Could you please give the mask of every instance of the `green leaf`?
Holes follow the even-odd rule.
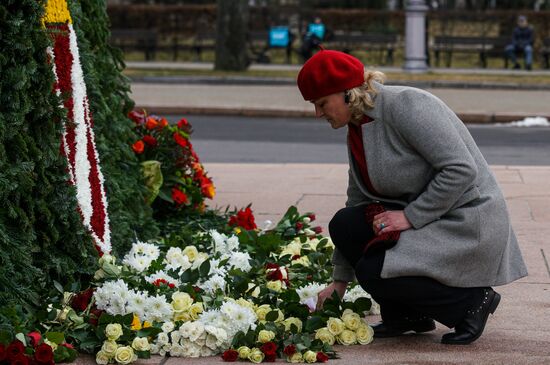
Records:
[[[144,359],[149,359],[151,356],[150,351],[136,351],[135,354],[139,357],[137,358]]]
[[[161,169],[161,163],[158,161],[152,160],[141,162],[142,172],[144,179],[144,184],[148,191],[148,193],[146,196],[146,201],[149,206],[157,197],[162,186],[164,181]]]
[[[64,289],[63,287],[58,281],[54,280],[53,281],[54,287],[62,294],[64,294]]]
[[[211,261],[207,260],[200,265],[199,270],[200,274],[202,277],[206,277],[209,273],[211,268],[210,262]]]
[[[273,322],[279,318],[279,312],[277,311],[272,311],[268,313],[267,314],[265,318],[267,322]]]
[[[308,332],[313,332],[318,329],[324,327],[325,323],[320,316],[312,316],[306,321],[305,326],[305,331]]]
[[[45,335],[46,337],[49,341],[59,345],[60,344],[64,342],[65,342],[64,334],[61,332],[47,332]]]

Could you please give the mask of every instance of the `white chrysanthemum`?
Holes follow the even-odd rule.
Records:
[[[201,285],[200,287],[208,293],[214,294],[218,289],[225,293],[225,287],[226,283],[224,277],[220,275],[216,274],[215,274]]]
[[[169,339],[168,334],[164,332],[162,332],[157,335],[156,344],[156,345],[160,348],[164,345],[170,342]]]
[[[318,293],[325,288],[324,284],[313,283],[306,286],[298,288],[296,291],[300,298],[300,303],[305,304],[308,299],[315,299],[316,301]]]
[[[189,338],[191,334],[192,322],[184,322],[180,327],[178,330],[179,333],[182,339],[187,339]]]
[[[144,256],[128,256],[124,258],[123,263],[132,269],[140,273],[144,271],[151,265],[152,262],[153,261]]]
[[[193,342],[196,342],[204,333],[205,335],[205,330],[204,326],[201,322],[195,321],[197,322],[192,322],[192,324],[190,327],[190,331],[189,340]]]
[[[349,302],[354,302],[360,298],[367,298],[371,300],[371,307],[368,313],[371,314],[380,314],[380,308],[378,303],[376,303],[369,293],[364,290],[360,285],[355,285],[352,289],[348,290],[344,296],[343,300]]]
[[[129,292],[129,295],[126,308],[128,312],[136,314],[139,318],[143,318],[145,313],[148,295],[144,292],[138,292],[133,290]]]
[[[138,272],[142,272],[147,269],[154,260],[158,259],[160,251],[156,245],[148,243],[138,241],[133,244],[131,250],[124,256],[123,263]]]
[[[162,331],[166,333],[171,333],[175,328],[175,326],[173,322],[171,321],[167,321],[163,323],[161,327]]]
[[[173,343],[169,352],[171,357],[179,357],[183,356],[184,352],[184,348],[180,344],[174,343],[174,345]]]
[[[201,353],[201,350],[202,346],[199,346],[193,342],[187,341],[182,345],[184,349],[183,357],[191,357],[193,358],[200,357]]]
[[[168,284],[172,284],[176,287],[180,285],[180,281],[172,277],[165,272],[161,270],[160,270],[155,273],[151,275],[146,277],[146,281],[152,284],[157,280],[161,279],[165,280]]]
[[[237,236],[233,235],[231,237],[227,239],[226,244],[226,252],[230,252],[238,250],[239,246],[239,241]]]
[[[127,314],[126,309],[126,298],[129,298],[130,296],[127,284],[120,279],[119,280],[106,282],[101,286],[97,288],[94,294],[94,298],[98,309],[104,310],[108,313],[113,315],[120,314],[124,315]]]
[[[156,321],[157,322],[164,322],[170,320],[172,316],[172,308],[163,295],[158,295],[154,297],[149,297],[147,301],[147,309],[144,316],[144,319],[150,322]]]
[[[213,350],[211,349],[207,346],[203,346],[202,348],[201,346],[200,355],[202,357],[208,357],[216,355],[221,351],[217,350]]]
[[[209,233],[212,238],[214,246],[214,252],[218,253],[226,253],[226,241],[228,237],[225,235],[218,232],[214,230],[210,230]]]
[[[241,269],[244,272],[249,272],[252,268],[251,264],[250,266],[250,261],[251,257],[248,253],[238,252],[233,252],[229,259],[228,264],[230,267],[235,268]]]
[[[214,326],[219,328],[222,321],[223,314],[217,309],[213,309],[211,310],[205,311],[199,315],[199,321],[206,325],[207,324]],[[181,332],[181,327],[180,330]]]

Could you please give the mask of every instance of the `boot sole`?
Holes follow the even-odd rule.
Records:
[[[401,336],[406,334],[410,332],[421,333],[429,332],[435,330],[437,326],[433,323],[428,326],[420,326],[416,328],[408,329],[404,331],[397,331],[390,333],[377,334],[375,331],[374,336],[376,338],[388,338]]]
[[[483,324],[479,332],[474,336],[468,340],[460,341],[447,340],[443,339],[441,341],[442,344],[459,345],[467,345],[477,340],[481,336],[483,332],[488,319],[489,315],[494,313],[500,302],[501,296],[496,292],[494,292],[494,297],[493,297],[486,316],[485,316]]]

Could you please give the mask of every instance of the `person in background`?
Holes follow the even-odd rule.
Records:
[[[329,224],[330,235],[336,247],[333,257],[333,282],[318,295],[318,309],[335,291],[342,299],[349,282],[356,278],[360,285],[380,304],[382,322],[374,327],[374,337],[394,337],[409,332],[426,332],[436,329],[434,320],[456,330],[443,336],[441,342],[445,344],[468,344],[480,337],[490,314],[495,311],[501,298],[491,287],[508,283],[528,275],[511,223],[504,197],[491,170],[465,125],[447,105],[430,93],[411,87],[383,85],[384,75],[376,71],[365,71],[364,66],[357,58],[339,51],[320,50],[306,62],[299,73],[297,83],[303,98],[314,105],[317,117],[324,118],[335,129],[348,127],[349,178],[346,207],[338,211]]]
[[[325,38],[327,33],[326,27],[323,23],[320,17],[315,17],[312,23],[309,23],[305,32],[302,39],[302,45],[300,51],[302,57],[304,62],[308,60],[312,55],[315,48],[318,47]]]
[[[506,46],[505,50],[506,56],[512,63],[514,69],[521,69],[520,65],[517,61],[517,54],[521,53],[524,55],[525,67],[526,70],[532,70],[533,52],[534,32],[531,26],[529,26],[526,16],[520,15],[517,20],[517,25],[513,31],[512,38],[512,43]]]

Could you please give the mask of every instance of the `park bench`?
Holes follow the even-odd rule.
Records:
[[[549,70],[550,66],[550,37],[548,37],[543,39],[543,42],[541,52],[543,59],[543,67]]]
[[[509,37],[489,37],[467,36],[435,36],[432,48],[434,52],[436,67],[440,64],[441,53],[446,54],[446,66],[451,67],[453,53],[477,53],[479,56],[480,65],[486,69],[488,57],[499,57],[503,59],[506,68],[508,61],[505,55],[505,47],[510,41]]]
[[[110,42],[112,46],[120,48],[123,52],[132,51],[137,51],[144,52],[145,60],[154,60],[157,49],[157,34],[155,30],[149,29],[137,29],[113,29],[111,32]]]
[[[358,50],[363,50],[369,53],[378,53],[379,64],[393,64],[393,59],[394,51],[398,43],[398,38],[397,34],[387,33],[341,33],[335,32],[333,36],[327,41],[323,43],[323,46],[328,49],[332,49],[342,51],[348,53],[352,53]]]
[[[270,63],[271,59],[267,53],[271,49],[284,49],[285,51],[286,63],[291,64],[291,57],[293,49],[292,47],[294,40],[294,36],[287,27],[274,27],[267,31],[254,31],[249,33],[249,49],[253,57],[253,61],[260,63]]]

